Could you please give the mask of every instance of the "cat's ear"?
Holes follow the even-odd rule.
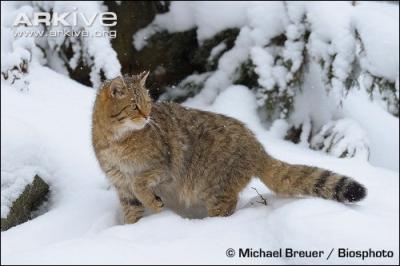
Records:
[[[138,78],[141,86],[144,87],[148,76],[150,72],[151,71],[144,71],[138,75]]]
[[[111,81],[111,83],[109,87],[109,90],[111,97],[118,98],[123,98],[126,94],[125,82],[121,76],[119,76]]]

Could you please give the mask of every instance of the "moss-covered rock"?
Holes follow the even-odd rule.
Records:
[[[117,37],[112,40],[112,46],[117,53],[122,69],[122,73],[126,73],[131,74],[140,72],[144,70],[150,70],[150,75],[148,79],[148,85],[152,96],[156,99],[164,92],[166,88],[177,85],[188,76],[194,73],[202,73],[208,71],[215,70],[218,61],[218,57],[211,61],[208,60],[212,49],[221,42],[225,42],[226,50],[231,49],[240,30],[232,29],[224,30],[208,40],[205,40],[200,46],[197,40],[196,28],[181,32],[169,33],[166,31],[158,32],[151,36],[147,41],[147,45],[138,52],[133,45],[133,37],[136,32],[151,23],[157,14],[164,13],[169,10],[169,1],[144,1],[122,2],[118,4],[114,1],[105,2],[110,12],[116,12],[118,19],[117,25],[112,30],[117,30]]]
[[[1,231],[4,231],[12,227],[25,222],[32,218],[32,212],[36,210],[46,199],[47,195],[49,191],[49,187],[47,183],[37,175],[33,179],[32,183],[27,185],[21,195],[14,201],[6,218],[1,218]]]
[[[135,59],[137,72],[140,69],[146,69],[151,71],[148,83],[152,96],[156,98],[164,92],[164,88],[167,86],[175,85],[196,70],[191,61],[198,46],[196,34],[196,29],[171,34],[165,31],[157,33],[150,37],[146,46],[139,51],[135,51]]]

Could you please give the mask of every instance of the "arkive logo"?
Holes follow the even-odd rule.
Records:
[[[38,26],[41,24],[48,26],[52,25],[55,26],[69,26],[71,27],[80,25],[86,27],[91,27],[97,19],[101,25],[107,27],[117,26],[117,16],[115,12],[99,12],[92,14],[88,15],[83,12],[78,12],[76,7],[73,12],[68,12],[33,12],[32,18],[28,17],[25,13],[21,13],[17,14],[13,24],[14,27],[23,25],[28,26]]]

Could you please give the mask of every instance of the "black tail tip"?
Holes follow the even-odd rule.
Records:
[[[351,181],[347,186],[343,195],[346,201],[351,202],[357,202],[365,198],[367,194],[367,191],[365,187],[359,183],[355,181]]]

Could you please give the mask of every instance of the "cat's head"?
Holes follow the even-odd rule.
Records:
[[[107,117],[108,115],[109,126],[113,127],[116,135],[122,135],[127,132],[143,129],[149,121],[152,103],[148,91],[145,86],[146,80],[150,72],[146,71],[138,75],[128,76],[120,76],[104,83],[102,90],[106,103],[104,106]]]

